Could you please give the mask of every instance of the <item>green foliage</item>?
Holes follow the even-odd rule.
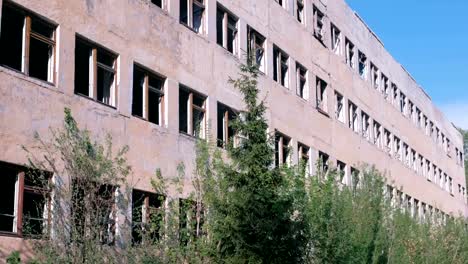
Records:
[[[6,263],[11,264],[21,264],[21,260],[19,251],[14,251],[7,257],[6,262]]]

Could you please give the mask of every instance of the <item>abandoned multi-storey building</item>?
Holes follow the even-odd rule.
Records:
[[[55,0],[0,0],[1,15],[0,60],[0,193],[0,246],[2,254],[24,248],[22,221],[27,217],[37,220],[34,232],[39,235],[47,214],[26,212],[38,198],[24,180],[24,166],[28,159],[21,147],[33,145],[35,132],[47,137],[50,127],[60,127],[63,120],[63,108],[69,107],[80,125],[98,137],[107,132],[112,135],[115,145],[129,145],[128,160],[133,169],[132,179],[135,183],[132,196],[144,199],[145,203],[134,201],[133,205],[148,211],[148,206],[164,206],[155,201],[150,179],[158,168],[164,177],[177,175],[177,163],[184,162],[187,173],[193,171],[195,152],[195,137],[213,137],[221,148],[236,135],[228,124],[243,107],[241,95],[227,81],[238,74],[238,65],[244,61],[246,52],[253,56],[261,72],[258,80],[262,98],[266,100],[269,132],[276,135],[276,164],[295,164],[301,159],[308,162],[308,170],[312,175],[316,169],[315,160],[322,160],[326,170],[331,164],[343,172],[343,184],[358,184],[361,164],[372,164],[385,173],[388,180],[388,195],[412,210],[415,215],[423,218],[428,214],[459,215],[468,216],[462,137],[457,130],[432,103],[430,98],[405,69],[386,51],[382,42],[350,7],[342,0],[121,0],[79,1]],[[131,221],[142,222],[146,220],[126,215]],[[187,175],[185,193],[190,189]],[[45,211],[49,203],[42,201]]]

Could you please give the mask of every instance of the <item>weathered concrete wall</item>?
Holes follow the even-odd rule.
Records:
[[[216,0],[206,0],[206,33],[199,36],[178,22],[179,0],[168,0],[165,11],[144,0],[129,0],[125,1],[103,0],[70,1],[64,0],[14,0],[19,4],[58,24],[57,59],[57,84],[51,85],[28,77],[0,66],[0,160],[18,164],[26,163],[26,157],[20,145],[32,146],[35,131],[47,138],[49,127],[58,127],[62,124],[64,107],[70,107],[79,124],[101,138],[106,131],[112,135],[116,146],[129,145],[128,159],[133,168],[133,174],[130,180],[139,189],[151,191],[150,179],[159,167],[164,177],[175,177],[178,162],[186,165],[186,193],[190,190],[190,175],[193,170],[195,139],[178,133],[178,85],[183,84],[207,96],[207,111],[213,135],[216,135],[216,106],[217,100],[235,109],[242,109],[242,101],[238,93],[227,83],[228,77],[236,77],[238,64],[243,56],[235,56],[216,44]],[[415,82],[391,56],[343,0],[331,1],[306,0],[306,26],[297,22],[292,8],[287,11],[271,0],[219,0],[219,2],[239,18],[239,42],[241,50],[246,50],[246,24],[250,25],[266,37],[266,74],[259,77],[259,83],[269,108],[267,115],[271,131],[276,129],[291,137],[293,150],[297,148],[296,141],[311,146],[311,157],[316,159],[318,150],[328,153],[332,160],[340,160],[354,166],[363,163],[375,164],[378,169],[386,171],[390,181],[413,197],[449,213],[462,213],[468,217],[468,209],[456,189],[458,184],[465,186],[463,169],[427,136],[372,88],[369,81],[364,81],[346,65],[344,55],[338,57],[313,38],[312,3],[316,4],[341,31],[374,63],[449,137],[453,145],[462,150],[462,140],[460,135]],[[333,90],[337,90],[398,137],[453,178],[454,184],[454,197],[434,184],[429,182],[367,141],[334,118]],[[118,56],[118,100],[116,110],[74,94],[74,50],[76,33],[115,52]],[[162,127],[131,116],[133,65],[134,61],[167,77],[165,88],[166,102],[166,119]],[[308,69],[309,97],[307,101],[296,96],[296,79],[290,78],[289,90],[273,82],[273,43],[290,55],[290,72],[294,73],[296,60]],[[328,106],[330,118],[315,109],[315,75],[328,82]],[[0,251],[4,253],[23,246],[20,238],[0,237]],[[326,43],[330,43],[328,26]]]

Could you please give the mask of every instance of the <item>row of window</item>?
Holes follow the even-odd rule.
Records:
[[[34,15],[30,14],[14,5],[5,2],[3,9],[2,37],[0,41],[1,45],[14,47],[25,39],[32,43],[27,37],[45,41],[39,50],[35,45],[24,45],[20,53],[26,56],[2,56],[2,64],[34,77],[50,82],[54,82],[55,26]],[[75,46],[75,93],[86,96],[101,103],[115,107],[117,100],[116,76],[117,72],[117,55],[103,47],[77,35]],[[164,121],[164,91],[165,77],[138,65],[134,65],[132,114],[156,124],[161,125]],[[204,137],[206,132],[206,110],[205,103],[206,97],[181,84],[179,100],[179,130],[190,135]],[[398,137],[393,139],[391,133],[374,121],[373,127],[374,143],[390,153],[393,147],[400,148],[396,152],[402,162],[406,156],[414,168],[418,168],[415,155],[405,155],[416,151],[405,150],[406,144],[402,142],[400,146]],[[218,138],[221,145],[226,144],[234,134],[228,123],[234,118],[235,112],[220,104],[218,114],[219,125],[218,130]],[[288,83],[288,57],[282,50],[275,46],[273,50],[275,62],[273,79],[286,87]],[[261,66],[263,62],[264,44],[265,38],[253,29],[249,28],[249,44],[257,62]],[[220,22],[223,26],[223,33],[219,39],[225,45],[227,40],[231,40],[234,33],[231,15],[218,6]],[[327,83],[316,76],[317,108],[323,112],[327,113]],[[307,82],[307,70],[297,62],[298,95],[306,99],[308,95]],[[349,125],[355,132],[359,133],[358,108],[349,100],[348,107],[348,115]],[[336,92],[336,117],[339,121],[344,122],[344,105],[343,96]],[[363,136],[370,140],[371,136],[369,116],[362,111],[361,118]],[[450,177],[438,183],[451,190]],[[26,25],[26,31],[30,28],[30,34],[18,34],[18,29]],[[35,74],[42,71],[35,70],[29,71],[29,65],[35,65],[45,73],[41,74]],[[21,36],[15,40],[5,37],[14,34]],[[442,142],[449,142],[441,134]],[[37,57],[39,62],[30,64],[31,61],[35,62]],[[29,50],[38,51],[30,54]],[[235,46],[227,45],[228,49]],[[426,171],[423,169],[415,169],[419,171]],[[456,155],[462,159],[463,155]],[[438,177],[434,176],[434,183]]]
[[[389,185],[386,186],[385,194],[386,198],[390,201],[391,205],[396,208],[400,208],[411,215],[413,218],[417,219],[422,222],[445,223],[450,216],[437,208],[410,196],[395,188]]]
[[[378,148],[383,150],[390,156],[400,161],[407,167],[413,170],[417,174],[422,176],[453,195],[454,193],[453,186],[454,186],[452,178],[445,173],[433,163],[419,154],[406,143],[371,117],[350,100],[346,103],[343,95],[335,90],[335,118],[342,123],[346,123],[347,118],[349,128],[354,132],[362,136],[367,141],[374,144]],[[464,186],[459,193],[461,198],[466,202],[466,191]]]
[[[0,162],[0,173],[2,177],[2,185],[0,185],[0,191],[2,198],[0,205],[0,234],[13,235],[30,238],[45,238],[50,232],[51,226],[51,205],[53,196],[49,182],[53,179],[50,173],[29,170],[21,166]],[[164,221],[166,198],[158,194],[132,189],[132,242],[138,244],[144,242],[144,239],[160,239],[161,227]],[[97,187],[96,200],[100,201],[97,215],[103,218],[97,220],[98,238],[101,243],[111,245],[115,243],[115,235],[117,224],[117,200],[118,186],[101,185]],[[195,203],[186,199],[179,199],[179,237],[181,243],[187,244],[194,235],[194,229]],[[84,214],[79,210],[84,210],[82,201],[84,196],[91,194],[87,191],[74,185],[72,189],[71,218],[75,223],[78,230],[85,223]]]
[[[403,115],[411,120],[416,126],[424,131],[426,135],[432,138],[435,143],[441,147],[451,158],[452,147],[449,138],[445,136],[437,126],[402,92],[399,89],[395,83],[389,81],[389,79],[374,63],[370,62],[364,52],[358,50],[352,42],[345,36],[344,45],[344,52],[346,63],[353,71],[357,70],[360,77],[365,80],[368,80],[369,68],[370,66],[370,79],[372,87],[382,94],[386,100],[396,107]],[[324,43],[325,21],[325,14],[321,12],[317,6],[313,5],[313,17],[314,35],[323,45],[328,46]],[[343,56],[343,37],[341,32],[335,24],[330,23],[331,41],[331,49],[337,56]],[[297,10],[297,17],[298,21],[304,24],[304,3],[300,0],[298,0],[294,8]],[[455,157],[457,165],[463,166],[464,159],[462,150],[455,148]],[[288,10],[287,1],[274,0],[286,9]],[[283,61],[283,65],[287,65],[287,61]],[[286,82],[280,82],[284,87]],[[320,91],[316,94],[320,95]]]

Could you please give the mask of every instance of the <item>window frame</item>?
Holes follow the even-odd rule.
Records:
[[[57,79],[57,29],[58,25],[55,23],[15,3],[8,1],[4,1],[2,8],[2,14],[6,8],[12,8],[23,16],[23,20],[22,41],[20,70],[14,68],[5,64],[1,64],[1,66],[17,72],[20,72],[26,76],[54,85],[56,85]],[[51,47],[52,51],[49,57],[47,73],[47,80],[36,77],[30,75],[30,61],[31,39],[34,39]],[[52,29],[52,38],[49,38],[37,32],[32,29],[32,24],[34,21],[44,24]],[[4,23],[0,23],[2,27],[6,24]]]
[[[217,6],[217,20],[218,18],[218,13],[221,12],[223,17],[222,24],[221,35],[222,33],[222,44],[217,42],[217,44],[232,54],[236,56],[239,54],[239,32],[238,28],[239,22],[239,18],[230,11],[218,3]],[[230,28],[234,33],[232,44],[232,52],[229,48],[229,38],[228,34]],[[233,26],[229,23],[230,19],[235,20],[235,25]],[[217,34],[219,29],[217,26]]]
[[[254,61],[258,68],[262,73],[265,73],[265,57],[266,53],[265,44],[266,38],[256,30],[253,28],[249,26],[247,26],[248,33],[247,36],[248,58],[250,59],[254,58],[256,60]],[[258,55],[257,51],[261,50],[261,58],[259,62],[258,60]],[[261,42],[261,46],[259,43],[257,42]]]
[[[181,0],[178,2],[183,1],[187,3],[187,11],[186,15],[187,23],[183,22],[182,19],[182,10],[179,6],[179,23],[180,23],[188,28],[194,32],[198,34],[205,34],[206,6],[205,2],[203,2],[207,0]],[[200,22],[200,27],[197,31],[194,26],[193,20],[194,16],[194,12],[193,7],[195,5],[203,10],[202,11]]]
[[[282,133],[277,130],[275,130],[275,167],[279,167],[285,165],[289,167],[291,164],[291,159],[290,146],[292,142],[291,137],[288,136]]]
[[[296,86],[297,84],[296,94],[300,97],[305,100],[309,100],[309,94],[308,75],[308,71],[303,65],[298,62],[296,62],[296,81],[297,79]]]
[[[204,139],[206,138],[207,126],[206,128],[207,122],[207,101],[208,97],[198,92],[187,86],[180,84],[179,87],[179,91],[183,90],[188,93],[187,108],[187,132],[181,131],[179,126],[179,132],[193,137],[198,137]],[[194,125],[193,115],[194,109],[203,113],[203,117],[201,129],[199,136],[195,134]],[[194,104],[194,96],[199,96],[197,97],[203,98],[203,106],[201,107]],[[180,111],[179,113],[179,120],[180,118]]]
[[[333,52],[335,54],[340,56],[342,53],[342,49],[341,44],[342,46],[342,34],[340,30],[335,24],[331,23],[331,49]]]
[[[276,72],[276,77],[274,73],[274,81],[286,88],[289,88],[290,72],[289,65],[290,59],[288,54],[286,53],[281,49],[275,45],[273,47],[273,52],[274,54],[273,58],[274,68],[274,72]],[[284,73],[283,69],[286,69]]]

